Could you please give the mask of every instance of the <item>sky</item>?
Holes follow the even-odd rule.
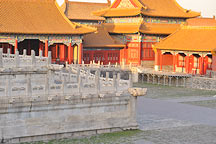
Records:
[[[216,0],[176,0],[183,8],[188,9],[195,10],[193,11],[201,12],[201,15],[204,17],[213,17],[213,15],[216,15]],[[72,1],[89,2],[97,2],[104,3],[108,1],[106,0],[70,0],[68,1]],[[65,0],[56,0],[60,3]],[[114,0],[112,0],[110,1],[114,2]]]

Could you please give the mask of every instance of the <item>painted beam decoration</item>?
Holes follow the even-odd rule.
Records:
[[[106,19],[106,23],[138,23],[142,21],[144,19],[141,17],[128,17],[124,18],[108,18]]]
[[[55,43],[62,43],[68,46],[69,46],[69,43],[75,44],[79,44],[82,43],[82,38],[84,37],[80,36],[49,36],[49,45],[51,45]]]
[[[0,43],[8,43],[14,46],[15,45],[15,41],[17,38],[18,42],[20,42],[24,41],[26,39],[37,39],[43,42],[44,44],[47,39],[49,42],[49,46],[55,43],[62,43],[66,45],[69,45],[69,43],[78,44],[82,43],[82,36],[56,36],[50,35],[52,36],[44,35],[6,35],[2,34],[4,35],[0,35]]]
[[[159,23],[174,24],[180,24],[186,21],[184,20],[186,19],[174,19],[168,18],[170,19],[166,18],[144,18],[144,22],[149,23]]]
[[[15,44],[15,42],[16,36],[12,35],[0,35],[0,43],[8,43],[14,46]]]
[[[149,36],[146,35],[142,36],[142,42],[159,42],[160,41],[160,37],[158,36]]]

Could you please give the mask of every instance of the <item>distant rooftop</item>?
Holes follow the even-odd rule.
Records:
[[[95,31],[95,29],[90,27],[84,26],[76,23],[70,22],[70,21],[61,11],[57,3],[55,3],[55,0],[0,0],[0,33],[26,34],[81,34],[90,33]]]
[[[102,17],[93,15],[92,12],[95,11],[100,10],[106,8],[108,8],[110,6],[111,2],[109,1],[106,3],[100,3],[84,2],[78,2],[70,1],[66,0],[66,6],[65,13],[68,18],[72,20],[106,20]]]
[[[187,18],[191,18],[195,17],[200,16],[200,13],[189,10],[187,10],[181,7],[176,1],[177,0],[123,0],[115,0],[113,4],[108,8],[101,10],[95,11],[94,14],[98,16],[109,17],[128,16],[135,16],[141,14],[148,16],[161,17],[176,17]]]
[[[188,19],[186,24],[181,27],[181,28],[157,44],[156,44],[154,48],[156,49],[173,50],[195,51],[197,51],[210,52],[215,53],[216,49],[216,20],[213,18],[195,18],[193,19]]]

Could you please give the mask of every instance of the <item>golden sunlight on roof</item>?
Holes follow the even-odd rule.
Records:
[[[92,12],[98,10],[103,9],[109,7],[109,3],[98,3],[82,2],[77,2],[67,1],[66,3],[67,7],[65,13],[69,19],[78,20],[106,20],[102,17],[93,15]]]
[[[180,24],[166,24],[148,23],[121,23],[117,24],[109,23],[105,23],[104,25],[107,29],[109,33],[138,33],[138,32],[146,34],[161,34],[168,35],[176,31],[180,26]]]
[[[112,5],[110,8],[97,11],[94,12],[94,14],[98,16],[109,17],[128,16],[135,16],[141,14],[148,16],[167,17],[176,17],[187,18],[191,18],[195,17],[200,16],[200,13],[184,9],[174,0],[131,0],[136,6],[133,8],[126,8],[128,7],[122,8],[116,8],[118,3],[120,3],[120,0],[116,0]]]
[[[175,50],[190,51],[206,51],[211,52],[216,50],[216,26],[181,26],[183,27],[171,35],[164,39],[153,47],[155,48],[153,49]]]
[[[55,3],[55,0],[1,0],[0,3],[0,13],[1,17],[0,22],[0,33],[4,33],[27,34],[81,34],[90,33],[95,31],[95,29],[90,27],[80,25],[75,23],[71,23],[68,18],[64,15],[57,3]]]
[[[87,48],[98,47],[102,48],[109,47],[116,48],[114,47],[119,48],[124,48],[125,46],[124,44],[115,39],[111,37],[106,29],[103,25],[99,25],[101,26],[97,26],[98,31],[96,32],[98,33],[93,33],[85,35],[83,41],[84,39],[84,47]]]

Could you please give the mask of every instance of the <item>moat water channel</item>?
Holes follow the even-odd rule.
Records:
[[[216,91],[209,91],[190,89],[181,88],[146,84],[135,84],[135,86],[148,88],[148,92],[146,96],[138,98],[137,107],[137,119],[140,129],[141,130],[121,132],[108,134],[104,134],[87,138],[77,139],[69,140],[71,139],[57,140],[48,142],[48,144],[211,144],[216,143],[216,137],[215,139],[216,131]],[[206,105],[197,105],[198,102],[202,104],[208,102]],[[45,144],[45,142],[37,142],[36,144]]]

